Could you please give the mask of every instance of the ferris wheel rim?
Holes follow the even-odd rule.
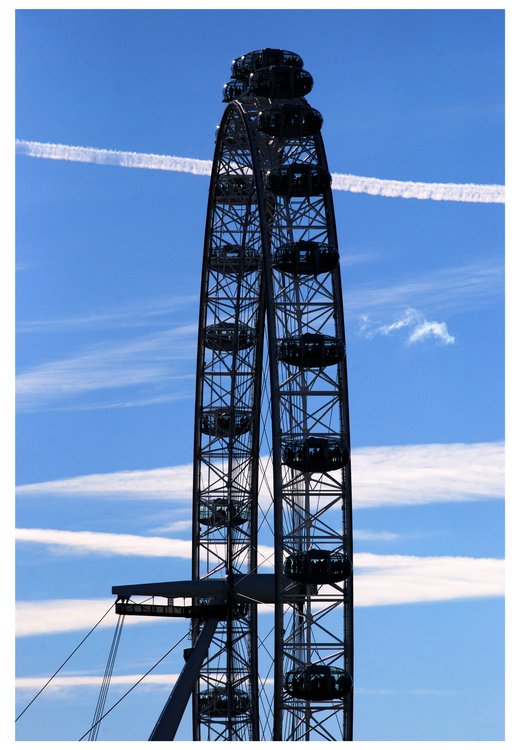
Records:
[[[278,371],[276,364],[276,343],[274,314],[271,303],[273,298],[272,283],[272,268],[268,238],[267,221],[265,214],[266,194],[263,178],[265,166],[261,161],[255,148],[254,137],[248,116],[240,101],[231,101],[226,108],[219,127],[212,170],[205,231],[199,324],[197,367],[197,394],[195,408],[195,441],[193,523],[193,579],[198,575],[199,549],[194,547],[199,531],[194,529],[199,517],[197,502],[198,481],[197,466],[197,447],[200,443],[200,424],[202,404],[200,365],[204,349],[203,333],[206,311],[205,297],[207,292],[211,235],[210,230],[212,216],[216,207],[215,188],[218,177],[218,155],[221,149],[227,123],[232,113],[237,113],[246,134],[252,165],[252,173],[257,199],[263,261],[263,280],[265,316],[267,321],[271,392],[277,393],[279,389]],[[275,696],[283,690],[283,643],[281,634],[283,630],[283,547],[276,542],[275,548],[276,607],[275,624],[276,637],[275,654]],[[282,451],[279,408],[276,399],[272,399],[272,461],[276,464],[274,470],[274,496],[281,496],[281,487],[278,479],[281,474]],[[347,401],[347,382],[346,359],[339,367],[344,391],[341,420],[345,428],[347,444],[349,449],[349,413]],[[353,673],[353,633],[351,629],[352,595],[352,586],[348,585],[348,602],[344,601],[345,633],[347,629],[346,620],[350,629],[348,647],[350,669]],[[334,278],[338,314],[334,311],[341,337],[345,341],[340,276],[338,272]],[[327,190],[326,199],[326,222],[336,247],[337,238],[331,191]],[[275,720],[274,739],[281,739],[281,717],[282,707],[279,702],[274,711]],[[349,720],[348,726],[343,729],[343,739],[351,739],[351,719],[353,691],[347,701]],[[350,531],[348,549],[351,557],[351,478],[342,482],[349,487],[350,498],[347,504],[349,516],[347,524]],[[315,139],[319,157],[327,168],[323,139],[319,133]],[[275,512],[277,516],[277,528],[283,528],[282,505],[278,502]],[[257,414],[253,427],[254,440],[257,445],[259,434],[259,414]],[[255,393],[261,392],[261,366],[255,378]],[[197,698],[194,694],[193,724],[194,734],[197,721]],[[252,638],[257,640],[257,623]]]

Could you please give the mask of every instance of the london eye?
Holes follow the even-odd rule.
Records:
[[[193,740],[280,741],[351,740],[353,711],[353,603],[350,447],[346,353],[339,255],[329,172],[321,133],[322,115],[306,101],[314,83],[299,54],[279,49],[261,49],[234,59],[223,97],[226,107],[217,131],[206,222],[201,290],[196,381],[193,482],[192,581],[114,586],[119,614],[150,614],[189,617],[191,646],[185,653],[185,667],[149,739],[174,739],[177,726],[191,697]],[[130,597],[141,594],[168,598],[168,605],[137,605]],[[178,597],[192,599],[189,608],[174,605]]]

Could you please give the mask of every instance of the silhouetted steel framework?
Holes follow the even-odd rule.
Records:
[[[283,50],[263,49],[233,60],[231,81],[224,88],[225,111],[217,133],[206,224],[199,327],[195,423],[192,581],[117,587],[119,612],[192,617],[192,646],[183,672],[150,739],[172,739],[192,690],[193,740],[352,740],[353,604],[350,448],[345,342],[339,257],[329,174],[321,133],[322,116],[305,101],[313,82],[299,55]],[[163,596],[171,600],[160,611],[136,612],[128,597],[137,593]],[[192,607],[174,607],[174,597],[192,597]]]

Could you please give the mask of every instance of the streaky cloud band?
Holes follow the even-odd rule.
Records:
[[[352,455],[354,502],[357,510],[383,506],[422,505],[431,503],[472,501],[503,498],[504,492],[504,442],[458,443],[373,446],[354,448]],[[108,497],[117,497],[144,501],[189,502],[192,496],[192,464],[185,464],[144,470],[130,470],[77,476],[17,486],[18,496],[37,496],[94,497],[99,500]],[[260,503],[269,504],[270,498],[263,489],[259,497]],[[265,473],[270,471],[269,458],[263,457],[261,461]]]
[[[358,553],[355,557],[357,574],[354,581],[356,606],[363,607],[403,605],[476,599],[502,598],[504,594],[504,560],[497,558],[482,558],[451,556],[376,555],[371,553]],[[52,600],[19,601],[17,605],[16,632],[17,637],[39,636],[89,628],[97,614],[107,610],[107,599],[58,599]],[[113,627],[116,620],[113,613],[103,621],[102,627]],[[147,618],[128,618],[130,623],[144,625]],[[269,605],[260,605],[260,614],[269,611]]]
[[[16,139],[16,154],[41,158],[134,168],[162,170],[188,173],[196,175],[210,175],[212,166],[211,160],[206,160],[159,154],[131,152],[80,146],[75,146]],[[444,183],[433,183],[392,180],[338,173],[332,173],[332,186],[334,190],[397,198],[412,198],[422,200],[450,201],[484,203],[505,203],[505,188],[501,185],[495,185]]]

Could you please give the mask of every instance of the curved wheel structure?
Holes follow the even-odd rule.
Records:
[[[206,224],[199,328],[195,428],[193,530],[193,580],[226,579],[225,606],[193,692],[193,740],[352,740],[353,609],[350,447],[344,325],[338,249],[329,174],[320,128],[323,119],[304,99],[313,84],[298,55],[282,50],[260,50],[233,61],[233,77],[223,92],[227,106],[217,133]],[[259,574],[272,583],[272,595],[239,592],[236,584]],[[203,622],[192,620],[193,645],[197,642]]]

